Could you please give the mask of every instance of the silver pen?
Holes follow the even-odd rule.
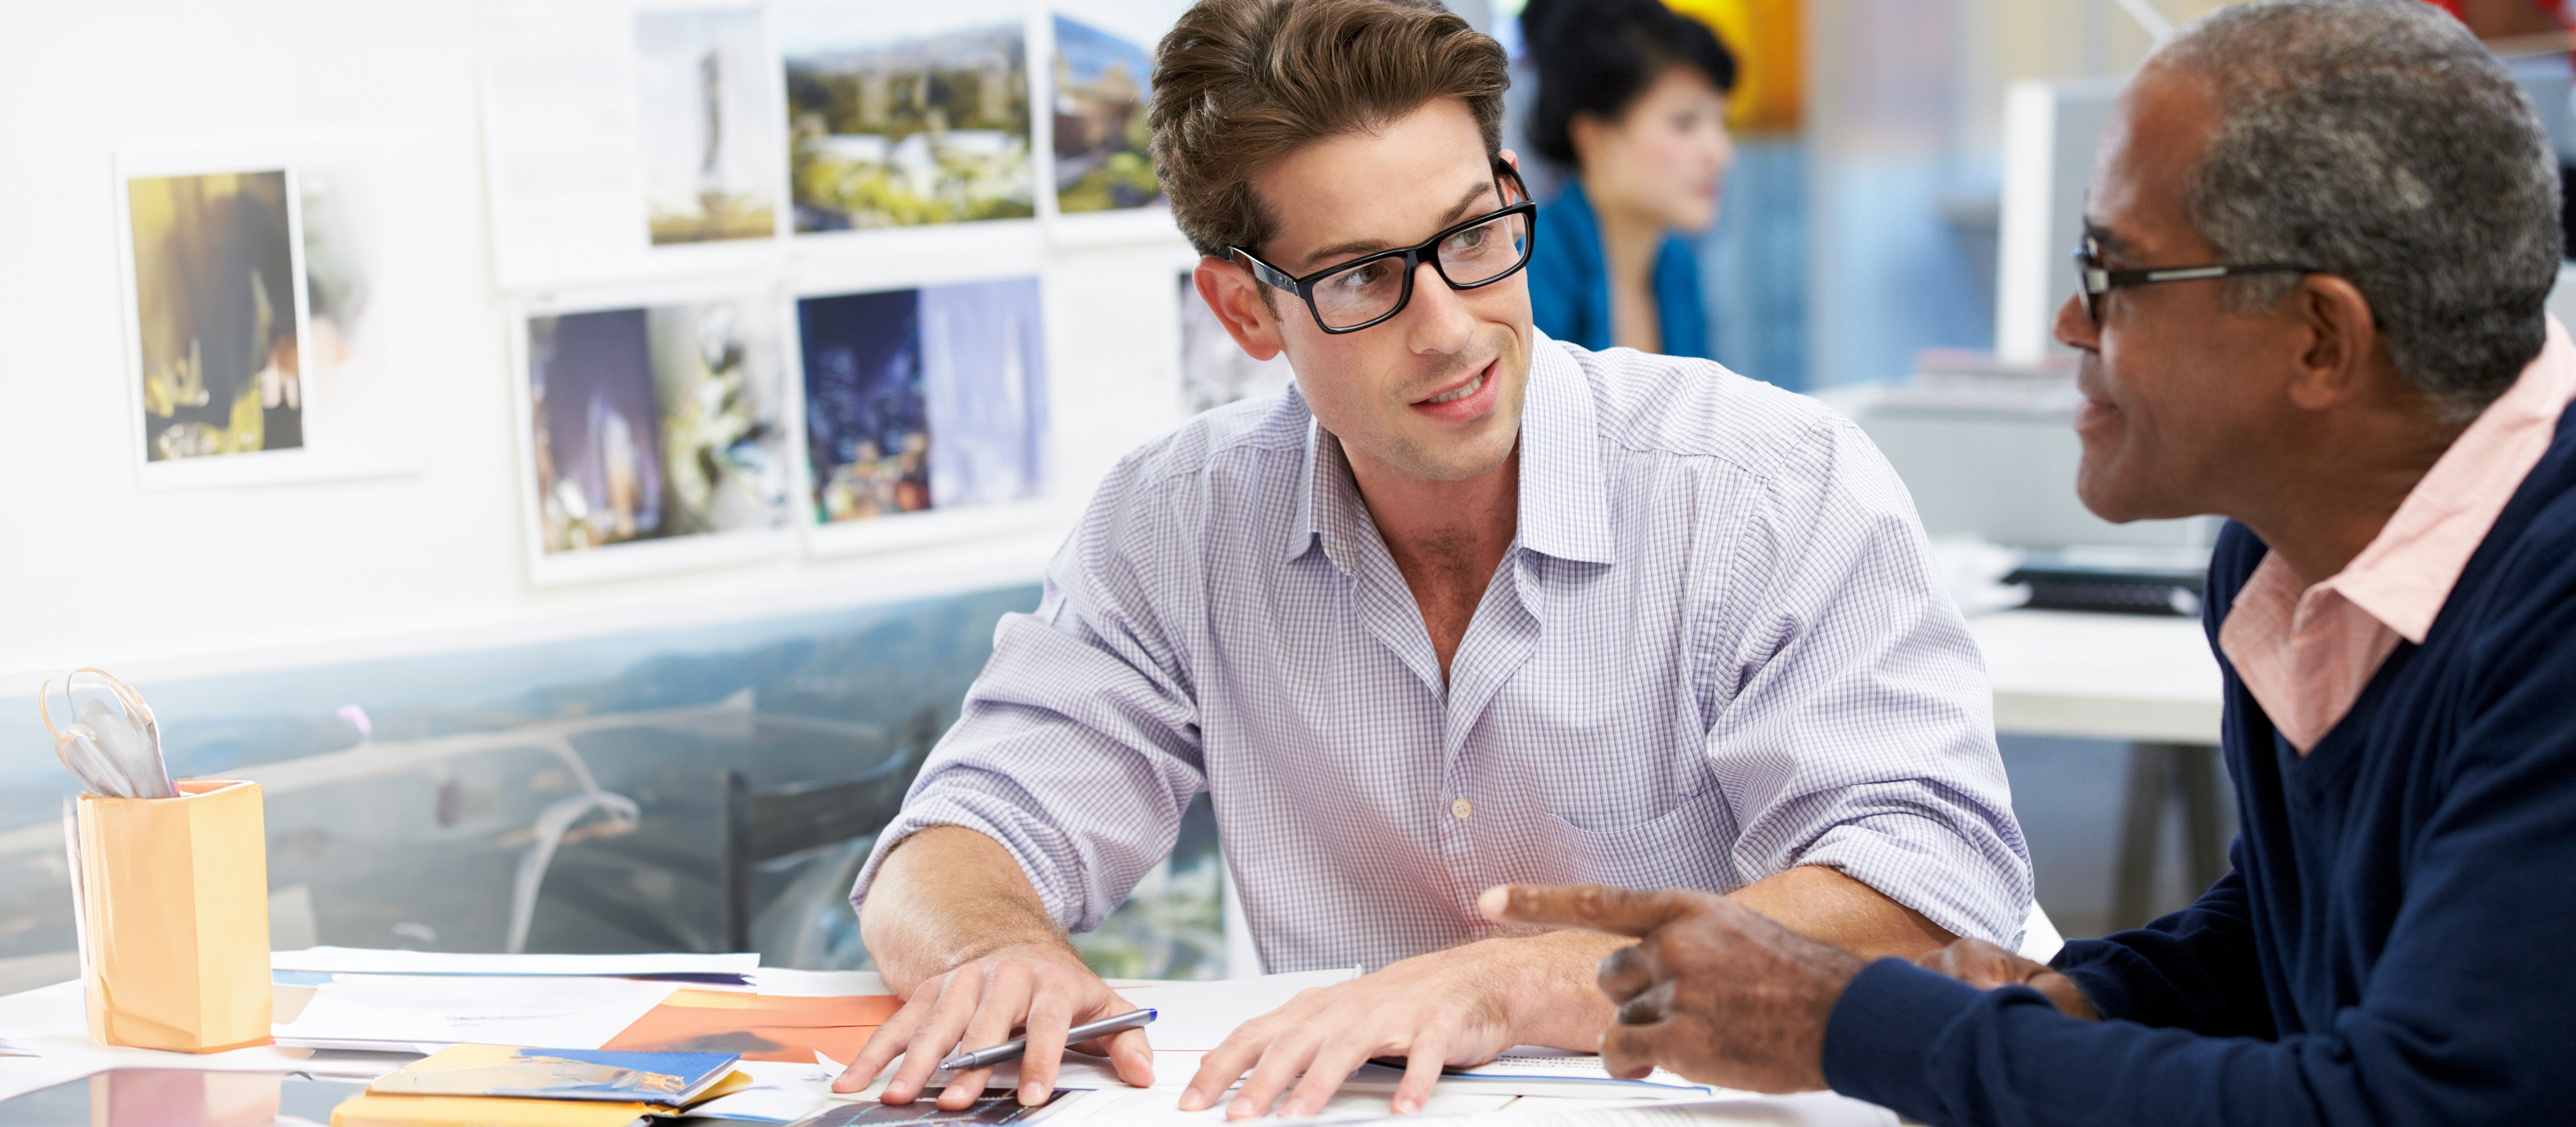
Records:
[[[1158,1010],[1145,1008],[1073,1027],[1066,1032],[1066,1045],[1078,1044],[1107,1034],[1143,1027],[1156,1019]],[[956,1053],[941,1061],[939,1067],[948,1070],[982,1068],[1021,1058],[1026,1053],[1026,1040],[1024,1036],[983,1050]]]

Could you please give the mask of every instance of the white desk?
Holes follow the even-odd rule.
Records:
[[[2215,746],[2220,735],[2221,676],[2199,620],[2176,617],[2014,610],[1973,617],[1967,622],[1984,655],[1995,693],[1995,725],[2002,733]]]
[[[2152,914],[2155,863],[2168,800],[2178,797],[2184,812],[2192,885],[2204,888],[2226,872],[2224,822],[2218,803],[2216,756],[2223,705],[2221,675],[2199,620],[2189,618],[2019,610],[1973,617],[1967,622],[1985,657],[1994,692],[1995,728],[2003,734],[2128,741],[2128,779],[2113,906],[2114,926],[2134,926]]]
[[[210,1070],[244,1074],[242,1084],[210,1084],[201,1092],[148,1092],[160,1109],[174,1098],[209,1100],[208,1114],[183,1120],[212,1127],[271,1127],[253,1088],[265,1077],[268,1107],[277,1107],[279,1075],[295,1072],[365,1084],[398,1061],[390,1056],[324,1062],[301,1049],[251,1048],[200,1056],[89,1045],[86,1037],[80,984],[66,983],[0,997],[0,1036],[47,1055],[36,1057],[0,1056],[0,1100],[109,1070],[159,1069]],[[1167,1044],[1195,1047],[1157,1051],[1158,1088],[1127,1089],[1095,1061],[1069,1061],[1060,1086],[1095,1089],[1095,1095],[1066,1108],[1059,1121],[1071,1127],[1223,1127],[1222,1108],[1183,1114],[1173,1109],[1177,1086],[1247,1011],[1260,1012],[1285,1001],[1310,980],[1334,981],[1347,976],[1329,973],[1227,983],[1117,983],[1137,1004],[1160,1007],[1166,1020],[1155,1027]],[[1555,1094],[1496,1095],[1463,1085],[1445,1085],[1452,1104],[1475,1115],[1495,1111],[1533,1127],[1691,1127],[1745,1124],[1767,1127],[1897,1127],[1898,1118],[1885,1109],[1824,1091],[1780,1098],[1723,1092],[1709,1102],[1663,1102],[1620,1109],[1617,1093],[1599,1099]],[[1365,1066],[1316,1122],[1381,1120],[1397,1074]],[[158,1127],[182,1120],[157,1113],[146,1118],[94,1115],[81,1123],[107,1122],[113,1127]],[[250,1114],[222,1117],[212,1113],[212,1103],[244,1105]],[[1015,1067],[1006,1064],[996,1086],[1015,1084]],[[8,1127],[22,1127],[12,1108],[0,1108]],[[137,1078],[143,1088],[155,1084],[149,1076]],[[1441,1111],[1442,1099],[1436,1095],[1430,1111]]]

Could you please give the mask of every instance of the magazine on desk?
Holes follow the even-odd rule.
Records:
[[[721,1053],[653,1053],[511,1047],[460,1043],[375,1080],[367,1089],[374,1094],[438,1096],[490,1096],[582,1101],[638,1102],[661,1107],[680,1107],[697,1101],[728,1077],[739,1056]]]

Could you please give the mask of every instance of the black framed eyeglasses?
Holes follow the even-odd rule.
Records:
[[[2102,296],[2112,290],[2152,284],[2274,273],[2319,273],[2315,267],[2283,263],[2235,265],[2214,264],[2197,266],[2118,270],[2102,267],[2099,239],[2087,235],[2073,255],[2077,269],[2079,293],[2090,322],[2097,325],[2101,322],[2100,306]]]
[[[1418,245],[1374,253],[1300,277],[1292,276],[1241,248],[1227,248],[1247,263],[1256,280],[1295,294],[1307,304],[1319,327],[1331,335],[1360,331],[1394,317],[1409,304],[1418,267],[1428,260],[1452,289],[1469,290],[1497,283],[1526,267],[1534,246],[1536,205],[1510,164],[1497,160],[1497,190],[1518,202],[1443,230]]]

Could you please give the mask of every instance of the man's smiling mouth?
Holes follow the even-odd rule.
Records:
[[[1490,378],[1490,365],[1481,370],[1466,383],[1450,391],[1422,400],[1424,404],[1435,405],[1453,402],[1466,398],[1481,389],[1486,379]]]

